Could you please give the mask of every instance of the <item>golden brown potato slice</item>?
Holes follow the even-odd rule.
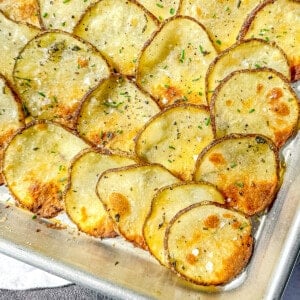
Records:
[[[224,204],[224,199],[221,193],[213,186],[207,183],[193,183],[190,182],[186,183],[181,183],[162,188],[157,192],[152,201],[151,210],[146,219],[143,229],[144,237],[149,250],[162,265],[169,265],[165,255],[164,244],[165,231],[171,219],[181,210],[195,203],[211,201],[221,203],[219,204]]]
[[[177,102],[187,102],[197,104],[206,104],[205,93],[205,75],[209,65],[216,56],[216,51],[203,26],[192,19],[187,17],[177,17],[167,21],[146,45],[139,59],[136,75],[138,84],[155,97],[162,108]]]
[[[212,94],[221,81],[231,73],[238,70],[247,69],[257,69],[263,67],[271,68],[281,73],[290,81],[290,76],[289,65],[286,56],[281,49],[280,49],[273,43],[268,43],[265,41],[257,39],[249,39],[234,45],[230,48],[220,54],[211,64],[206,75],[206,95],[207,101],[209,104]]]
[[[224,284],[231,280],[239,274],[247,264],[252,253],[253,241],[251,234],[252,226],[249,219],[240,213],[210,204],[205,205],[195,204],[179,212],[171,221],[166,233],[165,245],[171,269],[179,276],[193,283],[203,285],[219,285]]]
[[[179,10],[179,14],[193,17],[206,27],[211,37],[216,48],[221,51],[229,47],[236,42],[240,29],[245,19],[248,15],[262,0],[249,0],[245,1],[235,0],[218,1],[204,0],[182,0]]]
[[[62,195],[67,183],[68,168],[73,157],[83,149],[90,147],[85,142],[64,128],[54,123],[43,121],[39,121],[29,125],[14,136],[5,150],[3,166],[3,173],[7,185],[11,193],[21,206],[43,217],[49,218],[57,215],[63,208]]]
[[[158,27],[158,21],[141,6],[136,1],[120,0],[103,0],[96,3],[94,6],[90,7],[74,29],[74,33],[90,42],[97,47],[115,69],[125,75],[134,75],[137,59],[144,44]]]
[[[160,188],[180,181],[160,165],[135,165],[104,172],[100,178],[97,187],[97,193],[109,214],[115,222],[120,234],[124,236],[127,240],[144,249],[147,249],[142,230],[146,217],[150,210],[152,199],[156,191]]]
[[[159,107],[151,97],[143,92],[131,81],[124,77],[114,75],[104,81],[91,93],[87,97],[83,103],[79,112],[77,123],[77,129],[80,135],[95,145],[120,152],[125,152],[133,155],[135,144],[134,139],[139,131],[149,119],[160,111]]]
[[[1,47],[0,56],[0,68],[1,72],[9,81],[14,82],[12,77],[14,65],[16,60],[20,59],[19,53],[26,43],[30,40],[40,32],[37,28],[24,24],[17,23],[9,19],[0,11],[0,43]]]
[[[274,144],[266,137],[259,135],[230,135],[215,141],[200,154],[197,162],[194,177],[195,181],[206,181],[215,185],[222,193],[226,199],[228,206],[241,211],[248,215],[253,215],[265,209],[273,201],[276,194],[279,182],[279,163],[278,152]]]
[[[299,112],[299,107],[297,97],[295,93],[290,86],[288,81],[281,74],[270,69],[263,68],[256,70],[243,70],[232,73],[225,79],[220,84],[213,95],[211,103],[212,118],[212,122],[216,137],[219,138],[232,133],[251,133],[262,134],[272,139],[277,147],[283,146],[286,141],[293,133],[297,127]]]
[[[116,155],[105,154],[93,149],[88,149],[81,152],[75,157],[71,165],[69,173],[69,183],[66,192],[64,196],[66,211],[68,215],[81,231],[93,236],[103,238],[112,237],[116,236],[114,229],[114,224],[96,194],[96,185],[101,174],[105,171],[109,169],[135,164],[136,162],[129,158]]]
[[[171,107],[154,117],[145,127],[137,137],[136,146],[136,153],[141,159],[148,162],[161,164],[177,176],[184,180],[191,180],[194,169],[195,162],[199,153],[213,140],[213,133],[208,109],[204,106],[198,106],[189,104],[182,104]]]
[[[292,80],[296,80],[300,79],[300,3],[295,1],[285,0],[274,0],[270,1],[267,1],[256,10],[254,12],[250,18],[245,22],[241,30],[239,39],[254,37],[258,37],[264,39],[268,42],[273,41],[284,50],[287,55],[291,67],[292,75]]]
[[[17,89],[23,104],[31,115],[35,118],[53,120],[72,128],[74,125],[74,118],[80,102],[83,96],[105,78],[109,76],[110,71],[105,61],[99,52],[86,42],[74,37],[69,34],[57,31],[58,32],[46,32],[33,39],[25,46],[16,62],[14,73],[14,78]]]

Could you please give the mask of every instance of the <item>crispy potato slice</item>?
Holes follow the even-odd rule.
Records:
[[[179,14],[191,16],[203,24],[207,29],[211,37],[216,48],[221,51],[229,47],[236,42],[239,31],[245,19],[248,15],[262,0],[249,0],[245,1],[235,0],[218,1],[204,0],[182,0],[179,10]]]
[[[16,62],[14,73],[14,78],[17,89],[24,106],[33,117],[41,119],[54,120],[69,127],[73,128],[76,111],[83,96],[105,78],[109,76],[109,68],[99,52],[86,42],[74,37],[69,34],[56,31],[58,32],[46,32],[38,36],[32,40],[25,46]]]
[[[157,99],[161,107],[165,107],[176,102],[186,102],[197,104],[206,104],[204,92],[205,88],[205,75],[209,65],[217,54],[215,49],[206,32],[204,27],[191,18],[178,16],[167,21],[146,45],[139,59],[136,75],[137,79],[137,83]]]
[[[219,285],[224,284],[231,280],[239,274],[247,264],[251,256],[253,245],[253,239],[251,235],[252,226],[249,219],[240,213],[210,204],[205,205],[195,204],[179,212],[171,221],[166,233],[165,245],[171,268],[176,274],[193,283],[203,285]]]
[[[209,67],[206,77],[206,94],[207,102],[210,102],[212,94],[221,81],[231,73],[238,70],[247,69],[255,69],[263,67],[271,68],[281,73],[290,81],[290,74],[288,61],[284,52],[273,43],[268,43],[265,41],[258,39],[249,39],[236,44],[219,55],[215,59]]]
[[[48,29],[59,29],[67,32],[71,32],[83,14],[90,5],[96,3],[98,0],[74,0],[70,1],[56,0],[48,1],[50,0],[39,0],[42,20],[43,25]]]
[[[48,218],[56,216],[63,208],[62,195],[67,183],[67,174],[68,168],[73,157],[81,150],[90,147],[85,142],[64,128],[57,124],[41,121],[29,125],[14,136],[5,150],[3,165],[3,173],[7,185],[11,193],[18,202],[25,208],[43,217]]]
[[[0,56],[0,68],[1,72],[9,81],[13,82],[12,74],[15,62],[19,57],[19,53],[26,43],[40,32],[37,28],[24,24],[17,23],[9,19],[0,11],[0,43],[1,47]]]
[[[104,172],[101,176],[97,185],[97,194],[111,217],[115,222],[120,234],[124,236],[127,240],[144,249],[147,249],[143,235],[142,229],[146,218],[150,210],[152,199],[156,191],[160,188],[180,181],[160,165],[135,165]]]
[[[213,201],[224,205],[224,199],[221,193],[213,186],[207,183],[195,183],[187,182],[172,185],[161,189],[157,192],[152,201],[151,210],[144,224],[143,231],[144,237],[149,250],[162,265],[169,265],[165,255],[164,244],[165,231],[171,219],[181,210],[195,203]]]
[[[98,2],[88,10],[76,26],[74,30],[75,34],[87,40],[96,46],[103,54],[115,69],[125,75],[134,75],[137,58],[144,44],[157,28],[158,21],[141,6],[134,1],[122,0],[103,0]]]
[[[215,141],[210,145],[199,155],[195,169],[194,178],[197,181],[206,181],[216,185],[226,199],[228,206],[241,211],[248,215],[253,215],[265,209],[273,201],[276,194],[279,182],[279,163],[278,152],[274,144],[266,137],[259,135],[230,135]]]
[[[69,173],[69,183],[66,192],[64,196],[66,211],[68,215],[81,231],[93,236],[103,238],[112,237],[116,236],[113,222],[104,208],[96,193],[96,185],[101,174],[105,171],[109,169],[135,164],[136,162],[129,158],[116,155],[105,154],[93,149],[88,149],[81,152],[75,157],[71,165]]]
[[[0,75],[0,165],[2,165],[3,156],[4,152],[4,148],[9,140],[14,134],[14,133],[25,125],[24,116],[22,109],[21,103],[10,87],[8,83],[5,78]],[[2,172],[0,175],[0,184],[3,184]]]
[[[212,120],[215,136],[219,138],[232,133],[249,133],[262,134],[272,139],[277,147],[283,146],[286,141],[293,133],[297,127],[299,112],[299,107],[297,97],[295,93],[290,86],[288,81],[280,73],[264,68],[256,70],[243,70],[232,73],[225,79],[220,84],[213,95],[211,103]]]
[[[208,109],[204,106],[199,106],[188,104],[182,104],[171,107],[154,117],[145,127],[137,137],[136,146],[136,153],[141,159],[148,162],[161,164],[177,176],[184,180],[190,180],[194,171],[195,161],[198,155],[213,139],[213,133]]]
[[[273,41],[284,50],[287,55],[291,67],[292,75],[292,80],[296,80],[300,79],[300,3],[295,1],[285,0],[274,0],[270,1],[267,1],[256,10],[249,19],[245,21],[240,33],[240,39],[252,37],[257,37],[265,39],[267,41]]]
[[[139,131],[149,119],[160,111],[159,107],[151,97],[140,90],[134,83],[125,77],[112,75],[109,79],[104,81],[91,93],[87,97],[83,103],[79,112],[77,123],[77,129],[80,135],[84,138],[96,145],[104,148],[121,152],[125,152],[133,155],[135,144],[134,139]]]

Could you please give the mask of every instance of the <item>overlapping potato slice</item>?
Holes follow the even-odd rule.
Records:
[[[204,92],[205,88],[205,75],[209,65],[216,56],[216,51],[203,26],[192,19],[187,17],[177,17],[166,22],[147,44],[140,57],[136,74],[138,84],[156,98],[162,108],[177,102],[186,102],[197,104],[206,104],[205,96]]]
[[[75,157],[70,168],[69,183],[64,197],[66,210],[67,213],[71,219],[78,227],[82,231],[90,235],[103,238],[115,236],[114,225],[111,219],[96,194],[96,185],[101,174],[105,171],[109,169],[135,164],[136,162],[129,158],[116,155],[105,154],[96,150],[88,149],[89,150],[84,150]]]
[[[219,138],[232,133],[251,133],[262,134],[272,139],[277,147],[283,146],[286,141],[293,133],[297,126],[299,114],[299,107],[297,97],[287,81],[281,74],[264,68],[256,70],[244,70],[231,73],[217,88],[212,98],[211,104],[212,118],[212,122],[216,137]]]
[[[188,104],[176,105],[165,110],[153,118],[145,127],[137,137],[136,146],[136,153],[142,160],[153,163],[160,163],[177,176],[184,180],[190,180],[194,171],[195,161],[198,155],[213,139],[213,133],[208,109],[204,106],[199,106]]]
[[[50,122],[40,121],[29,125],[14,136],[5,150],[3,165],[3,174],[8,187],[11,193],[20,204],[23,207],[43,217],[47,218],[56,216],[63,208],[62,195],[67,183],[67,171],[71,161],[74,156],[83,149],[90,147],[85,142],[64,128],[56,124]]]
[[[277,47],[274,43],[268,43],[265,41],[258,39],[249,39],[236,44],[223,52],[214,60],[210,66],[206,75],[206,97],[209,104],[212,94],[221,81],[231,73],[238,70],[247,69],[257,69],[263,67],[271,68],[281,73],[290,81],[290,74],[289,65],[286,56],[281,49]]]
[[[216,185],[226,199],[228,206],[241,211],[248,215],[252,215],[265,209],[274,199],[279,183],[279,163],[278,152],[275,146],[270,140],[263,136],[259,135],[230,135],[223,138],[216,140],[201,153],[197,161],[194,177],[195,181],[206,181]]]
[[[13,81],[12,75],[15,62],[17,60],[20,58],[19,53],[26,43],[40,32],[37,28],[24,24],[17,23],[9,19],[0,11],[0,43],[1,47],[0,56],[0,71],[8,80]]]
[[[64,31],[71,32],[78,21],[83,14],[90,5],[98,1],[96,0],[74,0],[70,1],[56,0],[48,1],[50,0],[39,0],[42,20],[42,22],[47,29],[59,29]]]
[[[119,72],[126,75],[134,75],[137,59],[144,44],[157,28],[158,21],[140,5],[133,1],[123,0],[103,0],[98,2],[88,10],[76,26],[74,30],[75,34],[87,40],[97,47],[103,54],[114,68]]]
[[[295,1],[287,0],[274,0],[272,1],[267,1],[258,9],[254,13],[244,24],[240,33],[240,39],[252,37],[257,37],[265,39],[267,41],[273,41],[284,50],[287,55],[291,68],[293,80],[300,80],[300,3]]]
[[[150,252],[157,258],[160,263],[167,266],[168,262],[165,255],[164,244],[164,240],[166,229],[171,219],[181,210],[195,203],[211,201],[224,204],[224,199],[220,192],[213,186],[207,183],[193,183],[189,182],[187,183],[181,183],[162,188],[157,192],[152,201],[151,210],[146,220],[143,228],[143,232],[145,240]]]
[[[4,148],[9,140],[15,132],[24,126],[24,116],[21,105],[20,101],[16,96],[9,86],[4,77],[0,76],[0,165],[2,165],[3,156]],[[3,182],[2,174],[0,174],[0,184],[4,183]]]
[[[14,73],[14,80],[23,104],[31,115],[35,118],[53,120],[73,128],[76,111],[83,96],[105,78],[109,77],[109,68],[99,52],[94,49],[91,45],[74,37],[69,34],[57,31],[58,32],[46,32],[33,39],[25,46],[16,62]]]
[[[251,224],[248,218],[238,212],[229,210],[215,205],[207,204],[208,205],[195,204],[179,212],[171,221],[166,233],[165,245],[171,268],[178,275],[194,283],[204,285],[219,285],[224,284],[236,277],[243,269],[246,265],[252,253],[253,241],[251,234]]]
[[[249,0],[245,1],[235,0],[218,1],[204,0],[182,0],[179,10],[179,14],[193,17],[203,24],[207,29],[211,37],[216,48],[221,51],[229,47],[235,43],[241,27],[245,19],[248,15],[262,0]]]
[[[124,77],[114,75],[104,81],[85,99],[79,112],[77,123],[77,129],[80,135],[84,138],[96,145],[112,150],[134,154],[134,150],[135,144],[134,139],[139,131],[149,119],[160,111],[159,107],[151,97],[143,92],[131,81]]]
[[[104,172],[100,178],[97,187],[97,191],[98,195],[112,219],[114,220],[120,234],[124,236],[127,240],[142,248],[147,249],[143,234],[143,225],[150,210],[152,199],[156,191],[160,188],[180,181],[168,171],[160,165],[135,165]]]

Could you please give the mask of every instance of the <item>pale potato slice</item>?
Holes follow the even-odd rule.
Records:
[[[76,24],[89,6],[97,2],[97,0],[69,0],[71,1],[65,0],[39,0],[40,7],[42,20],[43,25],[48,29],[59,29],[68,32],[72,32],[72,31]]]
[[[295,93],[290,86],[288,81],[281,74],[270,69],[263,68],[256,70],[243,70],[232,73],[225,79],[220,84],[213,95],[211,103],[212,118],[212,122],[216,137],[219,138],[232,133],[251,133],[262,134],[268,137],[274,142],[277,147],[281,147],[297,128],[299,113],[299,107],[297,97]]]
[[[14,65],[16,60],[20,59],[19,53],[26,43],[30,40],[40,32],[37,28],[24,24],[17,23],[9,19],[0,11],[0,43],[1,47],[0,56],[0,68],[1,72],[9,81],[13,82],[13,77],[12,77]]]
[[[209,65],[217,55],[216,51],[203,26],[191,18],[179,16],[168,20],[145,46],[139,59],[136,75],[137,83],[152,95],[159,103],[162,108],[177,102],[187,102],[197,104],[206,104],[205,93],[205,75]]]
[[[273,41],[284,50],[287,55],[291,67],[292,75],[292,80],[296,80],[300,79],[300,3],[295,1],[285,0],[274,0],[272,1],[267,1],[253,13],[251,17],[245,21],[240,33],[240,39],[255,37],[263,38],[268,42]]]
[[[67,214],[80,230],[88,234],[96,237],[105,238],[117,236],[116,235],[113,222],[104,208],[96,193],[96,186],[99,178],[103,172],[109,169],[135,164],[136,162],[128,157],[121,156],[102,153],[98,150],[90,149],[81,151],[74,159],[69,170],[69,183],[64,196],[65,205]]]
[[[90,42],[97,47],[115,69],[125,75],[134,75],[137,59],[144,44],[158,27],[158,21],[140,5],[134,1],[122,0],[103,0],[96,3],[94,6],[90,7],[74,29],[74,33]]]
[[[225,198],[228,206],[241,211],[248,215],[253,215],[262,211],[271,204],[275,197],[279,183],[279,161],[278,152],[274,144],[266,137],[259,135],[230,135],[223,138],[216,140],[201,153],[198,158],[194,175],[195,181],[206,181],[212,183],[221,191]]]
[[[135,165],[104,172],[101,176],[97,185],[97,194],[111,217],[115,222],[119,232],[123,236],[129,241],[146,250],[147,248],[143,235],[143,225],[151,207],[152,198],[157,190],[164,186],[179,182],[179,179],[175,177],[168,171],[160,165]]]
[[[68,168],[73,157],[83,149],[90,147],[83,140],[76,136],[70,131],[54,123],[43,121],[39,121],[29,125],[14,136],[5,150],[3,166],[3,173],[7,185],[11,193],[21,206],[43,217],[48,218],[56,216],[63,208],[62,195],[67,183]]]
[[[257,69],[263,67],[271,68],[281,73],[290,81],[290,68],[286,56],[283,51],[274,44],[258,39],[249,39],[236,44],[223,52],[214,60],[210,66],[206,75],[206,94],[207,102],[210,102],[212,94],[221,81],[231,73],[238,70],[247,69]]]
[[[236,0],[216,1],[206,0],[182,0],[179,10],[179,14],[191,16],[204,25],[209,33],[216,48],[221,51],[229,47],[236,42],[240,29],[245,19],[248,15],[262,0],[248,0],[246,1]]]
[[[133,155],[135,144],[134,139],[138,133],[149,119],[160,111],[159,107],[153,99],[138,88],[135,83],[125,77],[112,75],[109,79],[104,81],[91,93],[87,96],[80,109],[77,121],[77,129],[80,135],[95,145],[120,152],[125,152]]]
[[[207,183],[197,183],[187,182],[172,185],[161,189],[157,192],[152,201],[151,210],[144,224],[143,231],[144,237],[149,250],[161,264],[167,266],[168,262],[165,255],[164,244],[164,240],[166,229],[171,219],[181,210],[195,203],[211,201],[224,204],[224,199],[221,193],[213,186]]]
[[[57,31],[55,32],[46,32],[38,36],[30,41],[21,52],[15,66],[14,75],[15,84],[21,99],[28,112],[35,118],[53,120],[72,128],[74,126],[74,122],[76,111],[83,96],[105,78],[109,77],[110,71],[105,61],[99,52],[86,42],[65,33]]]
[[[208,109],[204,106],[199,106],[188,104],[176,105],[165,110],[161,113],[155,116],[145,127],[138,136],[136,142],[136,152],[139,158],[148,162],[161,164],[177,176],[184,180],[191,180],[195,165],[195,162],[199,153],[213,140],[213,133]]]
[[[253,239],[251,235],[252,226],[249,219],[240,213],[223,208],[215,205],[207,204],[208,205],[195,204],[179,212],[171,221],[166,233],[165,245],[171,269],[179,276],[193,283],[203,285],[219,285],[227,283],[239,274],[247,264],[251,256],[253,245]]]

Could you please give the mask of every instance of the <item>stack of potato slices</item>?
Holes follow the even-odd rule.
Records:
[[[119,235],[139,248],[149,251],[159,262],[182,278],[198,285],[224,285],[240,274],[250,259],[253,247],[251,216],[267,212],[280,187],[281,150],[289,139],[297,132],[299,117],[299,101],[290,84],[300,78],[300,3],[292,0],[232,0],[220,1],[198,0],[89,0],[17,1],[5,0],[0,2],[0,150],[1,172],[0,182],[4,182],[20,206],[43,218],[52,218],[64,211],[83,233],[100,238],[112,238]]]

